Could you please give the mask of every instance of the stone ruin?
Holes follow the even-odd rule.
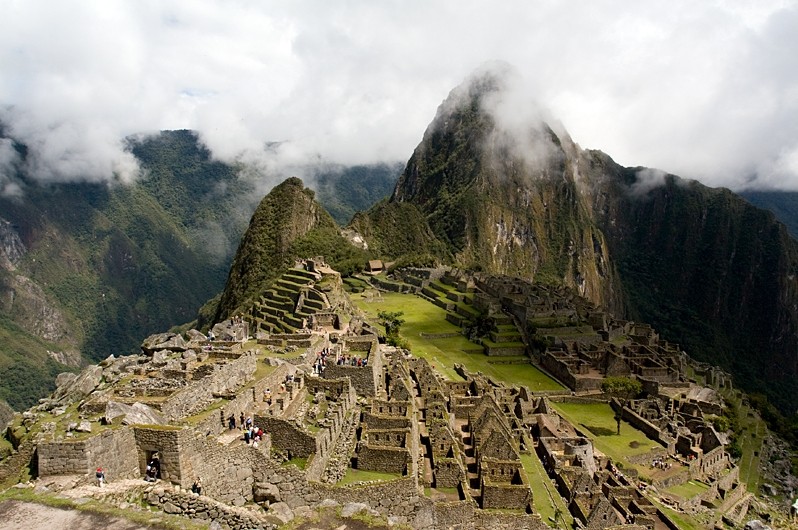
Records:
[[[40,477],[72,474],[88,476],[101,465],[112,479],[142,477],[149,461],[158,458],[161,483],[178,487],[147,489],[147,501],[187,516],[213,518],[233,528],[266,528],[318,507],[359,502],[374,514],[418,528],[548,528],[534,508],[528,459],[538,459],[571,515],[585,528],[657,528],[674,524],[640,492],[641,485],[596,451],[587,437],[553,410],[548,397],[503,384],[457,365],[458,380],[444,380],[427,361],[380,343],[373,329],[355,319],[331,318],[323,307],[305,317],[312,324],[288,329],[266,317],[268,305],[258,305],[250,314],[215,325],[212,340],[195,330],[182,334],[158,334],[144,341],[141,355],[109,359],[75,377],[61,377],[59,389],[33,413],[62,415],[67,425],[53,424],[28,441],[18,432],[8,433],[17,446],[16,461],[35,458]],[[650,397],[623,408],[624,418],[663,446],[664,453],[683,467],[667,484],[698,477],[711,483],[707,493],[684,504],[719,503],[741,521],[750,500],[724,448],[724,437],[709,426],[707,416],[718,413],[718,399],[681,378],[687,357],[674,346],[660,340],[650,327],[613,320],[589,306],[562,302],[563,292],[548,289],[528,291],[514,283],[489,279],[471,281],[445,270],[436,280],[447,277],[480,303],[517,316],[522,304],[524,321],[548,325],[534,328],[554,346],[541,354],[542,365],[581,391],[609,373],[641,378]],[[267,433],[257,447],[241,440],[240,421],[243,415]],[[352,469],[383,473],[389,480],[348,485],[340,483]],[[330,361],[353,356],[366,360],[365,367],[328,361],[321,372],[316,367],[322,351]],[[314,296],[301,288],[293,302],[293,320]],[[203,479],[203,495],[198,498],[184,494],[196,478]],[[319,266],[305,262],[305,271],[317,278]],[[294,272],[289,283],[311,278]],[[6,460],[0,466],[0,476],[13,466]],[[21,428],[34,425],[35,417],[28,417]]]

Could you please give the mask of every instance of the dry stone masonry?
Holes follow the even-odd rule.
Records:
[[[381,343],[378,334],[343,300],[340,277],[319,259],[300,262],[269,288],[247,314],[216,324],[208,336],[197,331],[157,334],[145,340],[140,355],[108,359],[76,376],[59,377],[58,391],[9,428],[8,437],[18,451],[0,465],[5,478],[32,457],[40,476],[82,475],[90,479],[97,467],[103,467],[109,480],[142,478],[157,463],[157,483],[146,490],[145,500],[165,512],[215,522],[230,529],[270,528],[317,509],[335,507],[352,514],[361,512],[417,528],[548,528],[536,510],[530,478],[532,460],[548,475],[547,482],[581,528],[676,528],[672,520],[646,497],[646,487],[664,488],[699,479],[707,490],[691,499],[667,499],[684,511],[696,511],[709,504],[719,506],[735,524],[742,522],[752,500],[726,450],[729,440],[710,423],[725,407],[717,392],[691,383],[684,375],[687,366],[722,388],[730,384],[727,374],[691,361],[676,345],[662,341],[650,326],[615,320],[567,290],[530,285],[506,278],[471,276],[451,269],[410,269],[371,285],[416,293],[447,310],[447,319],[467,329],[475,315],[486,315],[487,336],[476,339],[476,351],[503,362],[499,356],[523,354],[571,388],[573,395],[536,394],[455,365],[456,379],[446,379],[425,360]],[[586,434],[554,411],[552,400],[596,400],[602,379],[613,374],[634,377],[644,384],[644,397],[614,404],[623,418],[661,446],[653,466],[676,466],[651,484],[644,484],[597,451]],[[347,475],[374,471],[384,478],[344,484]],[[201,483],[201,494],[189,492]]]

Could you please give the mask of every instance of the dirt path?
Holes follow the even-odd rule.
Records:
[[[106,530],[143,530],[151,527],[142,526],[124,519],[80,511],[60,509],[38,504],[16,501],[3,501],[0,505],[0,528],[7,530],[28,530],[32,528],[68,528],[72,530],[91,530],[99,528]]]

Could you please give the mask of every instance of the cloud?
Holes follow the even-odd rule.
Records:
[[[630,186],[629,191],[630,195],[637,197],[645,196],[651,190],[664,184],[667,173],[657,169],[649,168],[645,168],[636,172],[636,181]]]
[[[17,197],[21,196],[21,187],[15,182],[16,178],[17,169],[21,161],[18,153],[14,147],[12,140],[5,138],[0,138],[0,197]]]
[[[39,178],[54,180],[134,179],[138,173],[133,159],[126,155],[121,140],[131,134],[181,128],[196,129],[216,157],[225,160],[257,160],[264,168],[302,163],[310,157],[345,164],[408,159],[445,95],[479,65],[494,58],[509,62],[525,79],[522,93],[559,118],[579,145],[603,150],[625,165],[658,167],[711,185],[798,188],[798,173],[793,154],[798,147],[798,21],[798,6],[794,1],[652,2],[601,0],[578,6],[566,2],[480,1],[422,3],[301,0],[294,2],[209,1],[201,2],[34,2],[6,2],[0,26],[0,119],[8,132],[31,146],[30,170]],[[266,142],[282,142],[269,150]]]

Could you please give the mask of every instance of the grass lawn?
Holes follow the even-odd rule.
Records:
[[[366,301],[364,297],[356,294],[351,297],[356,306],[365,312],[373,322],[379,311],[402,311],[405,321],[400,330],[401,337],[407,340],[414,355],[425,358],[441,373],[451,380],[462,380],[454,371],[454,363],[464,364],[470,371],[478,371],[505,383],[528,386],[531,391],[561,390],[565,388],[530,364],[492,364],[491,360],[526,360],[519,357],[489,357],[481,353],[468,353],[479,347],[462,335],[441,339],[429,339],[422,337],[422,333],[427,334],[456,333],[461,329],[445,320],[446,312],[441,308],[415,295],[395,293],[383,293],[382,301]]]
[[[572,527],[573,519],[567,508],[564,501],[549,478],[536,454],[521,454],[520,457],[530,485],[533,495],[533,503],[535,511],[540,514],[541,517],[546,524],[550,524],[551,520],[555,515],[555,509],[559,507],[562,517],[561,521],[566,523],[564,527],[568,528]]]
[[[692,480],[688,481],[688,482],[668,488],[666,491],[682,498],[688,500],[707,491],[710,488],[705,484]]]
[[[394,473],[389,473],[354,469],[350,467],[345,475],[337,484],[340,485],[344,485],[361,482],[382,481],[389,481],[401,478],[401,475]]]
[[[593,404],[571,403],[551,403],[560,413],[575,426],[589,432],[594,443],[595,448],[610,457],[616,462],[620,462],[626,467],[634,467],[640,472],[641,476],[647,476],[650,470],[647,466],[638,466],[631,463],[628,458],[650,452],[652,449],[662,447],[657,443],[647,438],[644,434],[625,422],[621,422],[621,434],[617,435],[617,424],[614,418],[614,413],[609,404],[603,403]]]

